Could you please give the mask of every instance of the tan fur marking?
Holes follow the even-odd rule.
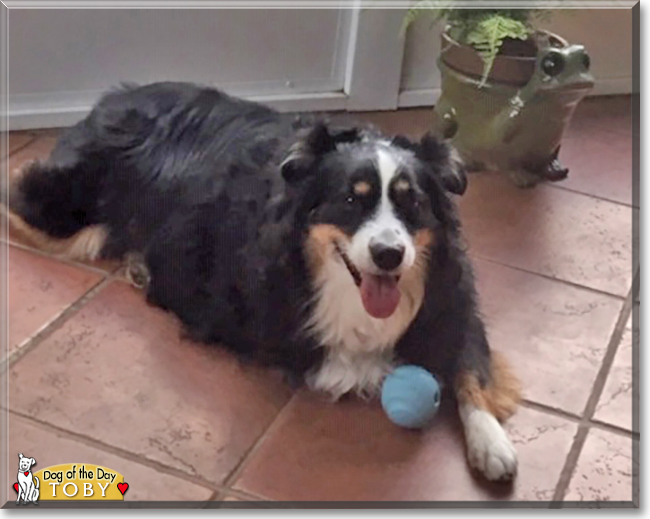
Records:
[[[313,275],[317,275],[322,267],[329,254],[333,252],[334,248],[333,244],[335,240],[345,243],[350,239],[336,226],[329,224],[318,224],[313,226],[309,229],[308,236],[305,245],[305,253],[311,268]]]
[[[415,261],[412,267],[405,271],[399,282],[399,286],[403,297],[407,299],[410,307],[416,312],[419,308],[424,298],[424,290],[426,282],[429,260],[429,249],[417,247]]]
[[[359,181],[354,184],[353,189],[354,193],[357,195],[364,196],[370,193],[371,189],[371,185],[368,182],[364,181]]]
[[[400,192],[405,192],[409,190],[411,186],[409,182],[407,180],[401,179],[397,181],[396,181],[394,185],[394,190]]]
[[[0,204],[0,211],[7,219],[11,227],[31,244],[44,251],[66,259],[79,260],[95,260],[99,255],[106,241],[108,234],[105,228],[99,224],[86,227],[70,237],[62,239],[52,237],[28,224],[18,215]]]
[[[422,248],[427,248],[431,246],[434,242],[434,236],[432,231],[428,229],[421,229],[416,232],[414,236],[414,242],[417,247]]]
[[[460,374],[456,382],[456,392],[460,403],[470,403],[479,409],[488,411],[500,421],[504,421],[514,413],[521,399],[521,386],[519,381],[513,373],[504,357],[498,352],[491,351],[490,383],[482,388],[475,374],[465,372]]]

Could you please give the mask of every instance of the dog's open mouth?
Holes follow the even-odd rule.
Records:
[[[401,293],[398,287],[399,276],[393,275],[379,275],[362,272],[357,268],[337,242],[334,242],[335,249],[342,259],[355,283],[359,288],[363,305],[368,314],[375,318],[381,319],[385,319],[391,316],[395,311],[399,303],[401,297]]]

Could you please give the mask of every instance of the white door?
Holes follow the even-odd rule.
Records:
[[[71,124],[85,113],[102,92],[122,81],[141,83],[167,80],[188,81],[214,85],[236,95],[265,99],[281,104],[284,99],[292,100],[292,107],[300,110],[300,99],[305,98],[312,109],[343,108],[346,65],[350,40],[350,23],[355,12],[349,9],[301,10],[276,9],[214,10],[42,9],[27,10],[10,9],[9,14],[9,123],[13,129]]]

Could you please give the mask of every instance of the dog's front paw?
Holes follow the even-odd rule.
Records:
[[[517,475],[517,453],[502,427],[495,417],[486,411],[474,410],[466,427],[466,436],[468,452],[468,460],[471,467],[479,471],[490,481],[510,481]]]

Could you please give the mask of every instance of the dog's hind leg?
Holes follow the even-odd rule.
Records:
[[[109,234],[108,228],[97,220],[98,191],[100,182],[96,175],[89,171],[84,171],[82,166],[60,166],[37,162],[30,162],[9,186],[7,197],[1,200],[0,209],[3,215],[8,221],[11,228],[33,245],[47,252],[70,259],[83,260],[94,260],[100,256]]]
[[[37,505],[39,504],[40,492],[40,482],[38,477],[34,476],[34,487],[32,497],[32,502]]]

